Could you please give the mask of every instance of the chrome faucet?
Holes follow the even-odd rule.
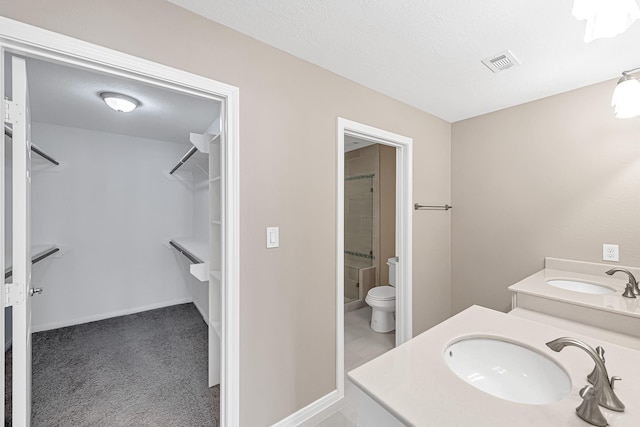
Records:
[[[566,346],[574,346],[579,348],[586,352],[594,361],[596,365],[596,369],[597,373],[594,386],[597,396],[597,400],[599,405],[614,411],[623,412],[626,407],[615,394],[610,381],[606,367],[601,358],[591,346],[577,339],[569,337],[562,337],[545,344],[554,351],[559,352]]]
[[[597,377],[598,373],[597,367],[594,366],[594,367],[592,371],[587,377],[588,382],[593,386],[596,382]],[[606,361],[604,357],[605,351],[603,347],[599,346],[597,346],[595,350],[599,357],[605,365],[606,367]]]
[[[640,290],[638,286],[638,283],[633,274],[629,271],[623,268],[614,268],[605,272],[610,276],[617,272],[622,272],[627,274],[629,279],[622,297],[632,298],[636,298],[636,295],[640,295]]]

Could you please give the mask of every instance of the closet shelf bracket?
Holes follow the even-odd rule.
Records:
[[[190,133],[190,141],[200,152],[208,154],[209,152],[209,144],[215,140],[219,135],[215,135],[206,133],[204,134]]]

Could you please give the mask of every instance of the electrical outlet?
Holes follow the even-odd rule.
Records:
[[[603,244],[603,260],[606,261],[613,261],[618,262],[619,260],[619,247],[618,245],[610,244]]]

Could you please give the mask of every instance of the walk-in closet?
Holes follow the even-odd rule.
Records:
[[[138,425],[211,426],[218,417],[220,370],[220,306],[223,209],[221,101],[205,96],[98,71],[8,54],[4,57],[5,97],[15,101],[22,77],[26,82],[29,110],[24,131],[16,124],[4,124],[5,232],[5,283],[31,275],[31,294],[14,296],[30,300],[31,343],[24,344],[29,331],[15,324],[24,320],[14,306],[5,308],[6,393],[14,399],[4,406],[10,420],[12,407],[31,412],[31,426]],[[28,236],[31,272],[14,264],[16,229]],[[26,157],[27,188],[13,186],[21,160],[19,137],[25,131],[31,145]],[[11,376],[23,369],[32,376],[30,392],[12,383]]]

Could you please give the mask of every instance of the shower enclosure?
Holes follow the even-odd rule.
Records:
[[[374,182],[375,174],[362,174],[364,175],[346,176],[344,186],[345,203],[344,268],[344,298],[345,304],[351,305],[353,309],[361,307],[367,292],[376,283],[374,260]]]

